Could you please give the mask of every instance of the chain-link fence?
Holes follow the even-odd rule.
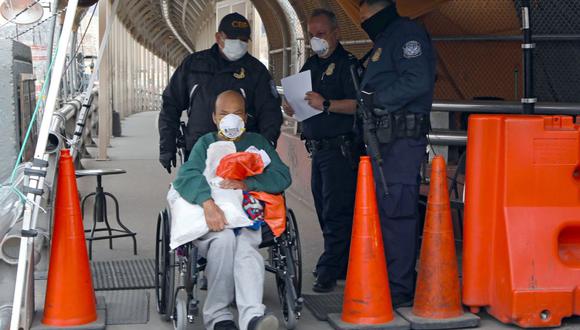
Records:
[[[535,53],[535,87],[539,100],[543,101],[566,102],[580,102],[580,67],[578,63],[580,56],[580,18],[578,14],[580,10],[580,1],[574,0],[532,0],[532,30],[538,37],[536,41],[537,45]],[[521,6],[521,0],[516,0],[515,4],[519,14]]]
[[[521,0],[451,0],[433,13],[424,18],[424,23],[433,35],[439,56],[439,65],[436,98],[444,100],[469,100],[481,98],[490,99],[519,100],[523,93],[523,53],[521,47]],[[532,28],[536,45],[534,68],[535,92],[539,102],[580,102],[580,67],[577,63],[580,56],[580,19],[577,15],[580,10],[580,0],[532,0]]]

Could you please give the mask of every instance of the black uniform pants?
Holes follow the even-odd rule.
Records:
[[[345,275],[347,269],[351,235],[356,184],[356,170],[352,168],[351,162],[342,155],[341,150],[337,147],[316,151],[312,159],[312,169],[311,186],[316,209],[324,240],[324,250],[317,264],[318,281],[323,282],[333,281]]]
[[[387,264],[391,293],[393,301],[413,299],[416,276],[415,267],[418,247],[419,227],[419,213],[418,209],[419,187],[419,176],[420,166],[426,154],[426,138],[416,139],[404,138],[387,145],[381,145],[381,153],[383,157],[383,167],[389,191],[389,195],[385,197],[383,187],[379,179],[378,173],[375,173],[375,179],[377,195],[377,200],[380,216],[384,247]]]

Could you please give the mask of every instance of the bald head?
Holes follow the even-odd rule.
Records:
[[[221,119],[225,116],[229,114],[235,114],[239,116],[246,122],[245,100],[243,96],[238,92],[234,90],[229,90],[221,93],[218,96],[215,103],[215,107],[213,115],[214,123],[218,126]]]

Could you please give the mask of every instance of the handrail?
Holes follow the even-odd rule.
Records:
[[[59,109],[54,112],[50,128],[46,151],[50,153],[56,152],[64,147],[68,147],[68,143],[65,145],[66,140],[72,139],[72,135],[77,117],[82,107],[82,103],[84,96],[82,92],[81,94],[66,103]],[[98,93],[98,88],[94,88],[92,92],[92,108],[89,113],[91,117],[98,105],[98,103],[94,101]],[[92,128],[90,125],[88,130],[87,128],[82,132],[84,137],[81,142],[82,144],[90,138]],[[88,122],[92,123],[92,119]]]
[[[432,107],[432,112],[451,112],[476,113],[518,114],[522,113],[522,105],[518,102],[494,101],[434,101]],[[465,146],[467,143],[467,135],[466,131],[434,129],[428,135],[431,144],[436,145],[452,145]],[[542,103],[537,103],[535,107],[535,114],[556,115],[580,115],[580,104],[576,103],[556,103],[544,102]],[[298,131],[298,123],[294,118],[284,114],[284,121],[292,124],[288,126],[292,127],[296,134]],[[277,89],[280,95],[284,95],[283,87],[277,85]]]

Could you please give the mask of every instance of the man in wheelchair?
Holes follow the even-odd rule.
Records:
[[[262,238],[260,225],[251,227],[230,229],[223,211],[212,198],[210,185],[203,173],[206,167],[207,151],[212,143],[220,141],[230,141],[234,143],[237,151],[244,151],[252,146],[265,151],[270,158],[270,162],[262,173],[243,180],[223,180],[220,184],[220,188],[264,192],[274,194],[280,193],[290,186],[291,180],[289,169],[281,160],[272,145],[259,134],[243,131],[247,117],[244,97],[236,91],[230,90],[222,93],[217,97],[212,119],[218,128],[218,132],[210,133],[203,136],[196,142],[187,161],[181,167],[173,184],[174,189],[188,202],[202,206],[206,223],[211,231],[192,243],[199,249],[200,255],[208,260],[205,270],[208,283],[207,297],[203,309],[204,326],[208,329],[237,329],[230,306],[235,299],[239,313],[239,329],[261,330],[278,329],[278,320],[273,314],[265,314],[265,307],[262,303],[264,282],[264,260],[258,250]]]

